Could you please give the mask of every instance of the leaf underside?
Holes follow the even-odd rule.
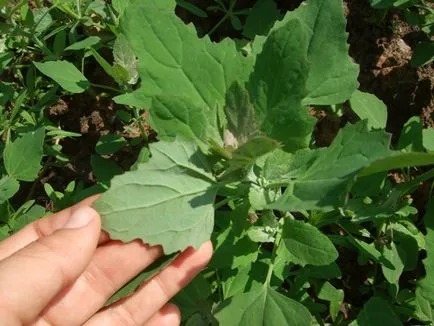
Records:
[[[117,239],[127,242],[138,238],[151,245],[161,244],[166,254],[182,250],[190,246],[198,247],[210,238],[214,221],[214,211],[213,204],[216,192],[213,176],[206,171],[206,163],[204,157],[193,144],[178,140],[172,143],[166,142],[161,142],[150,145],[152,157],[148,163],[139,165],[136,171],[126,173],[120,176],[113,178],[110,189],[97,200],[94,206],[102,216],[103,229],[110,233],[111,239]]]

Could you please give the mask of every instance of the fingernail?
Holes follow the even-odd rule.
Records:
[[[95,212],[93,209],[89,208],[78,208],[72,215],[63,228],[68,229],[76,229],[84,227],[91,223],[95,217]]]

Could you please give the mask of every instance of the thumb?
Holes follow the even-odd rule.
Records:
[[[63,228],[46,237],[39,239],[0,262],[0,315],[10,316],[12,324],[27,324],[33,321],[54,297],[58,293],[64,288],[73,283],[85,269],[92,257],[97,247],[101,224],[99,216],[96,211],[89,207],[84,207],[75,210]]]

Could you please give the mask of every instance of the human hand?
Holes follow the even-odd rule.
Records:
[[[191,247],[181,254],[170,264],[150,280],[146,281],[132,296],[121,300],[106,308],[100,309],[109,297],[163,254],[161,246],[150,247],[138,241],[126,244],[109,240],[107,235],[101,231],[100,217],[89,205],[96,199],[93,197],[61,212],[30,224],[17,233],[0,243],[0,316],[1,324],[6,326],[25,325],[45,326],[52,325],[120,326],[129,325],[144,325],[149,326],[180,325],[180,314],[177,307],[166,302],[185,286],[206,266],[212,255],[212,246],[209,241],[195,251]]]

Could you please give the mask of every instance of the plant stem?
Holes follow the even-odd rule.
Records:
[[[264,187],[267,189],[279,187],[283,187],[288,186],[289,182],[290,181],[277,181],[279,182],[275,182],[267,184]]]
[[[78,21],[79,21],[83,18],[79,16],[74,12],[66,5],[64,5],[58,2],[57,2],[52,6],[54,6],[70,16]]]
[[[140,130],[142,135],[143,140],[146,142],[148,142],[148,137],[146,133],[145,128],[143,124],[143,122],[141,118],[140,113],[138,108],[133,108],[133,112],[138,124]]]
[[[109,86],[99,84],[95,83],[90,83],[90,86],[97,88],[103,89],[111,91],[118,93],[122,93],[124,92],[120,90]]]
[[[220,301],[223,301],[224,299],[223,287],[221,286],[217,287],[219,288],[218,294],[220,298]],[[222,282],[219,274],[217,270],[216,269],[215,273],[217,281],[219,285],[223,283]]]
[[[208,32],[208,36],[211,36],[230,16],[230,14],[228,13],[226,13],[224,17]]]
[[[26,198],[26,202],[27,201],[31,200],[36,190],[36,188],[39,182],[40,182],[44,175],[47,171],[49,167],[51,167],[55,160],[53,157],[49,157],[45,163],[44,164],[41,170],[39,171],[38,176],[38,177],[33,183]]]
[[[268,286],[270,284],[272,275],[273,274],[274,266],[277,250],[278,246],[279,247],[281,240],[281,231],[279,228],[279,230],[276,234],[272,252],[271,262],[268,269],[266,280],[264,283],[264,286]]]
[[[39,25],[43,20],[55,7],[53,6],[49,8],[45,11],[36,23],[32,26],[31,30],[31,34],[34,35],[36,30]]]
[[[81,7],[81,2],[80,0],[76,0],[76,4],[78,15],[80,18],[81,20],[82,16]]]
[[[232,198],[228,198],[230,197],[226,198],[222,200],[214,205],[214,209],[216,210],[222,207],[228,203],[228,202],[232,200]]]
[[[234,15],[233,10],[238,1],[234,0],[230,2],[230,5],[228,9],[225,7],[223,3],[221,3],[221,5],[226,11],[225,16],[208,32],[208,36],[211,36],[225,21],[233,15]]]

